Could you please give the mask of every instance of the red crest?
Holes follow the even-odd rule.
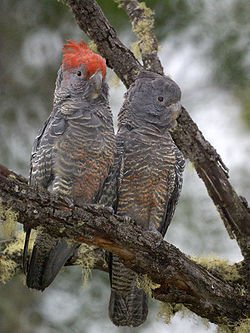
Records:
[[[83,40],[78,43],[68,40],[68,43],[63,46],[63,66],[64,70],[68,70],[77,68],[83,65],[86,73],[86,78],[88,79],[95,73],[99,70],[101,71],[104,79],[106,72],[106,62],[104,58],[88,49],[87,45]]]

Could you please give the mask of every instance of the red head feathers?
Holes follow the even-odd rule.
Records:
[[[63,60],[63,66],[64,70],[68,70],[76,68],[82,65],[84,65],[86,75],[87,80],[95,73],[99,70],[101,71],[104,79],[106,72],[106,64],[105,59],[89,50],[86,44],[83,40],[78,43],[68,40],[68,44],[63,45],[63,53],[64,51]]]

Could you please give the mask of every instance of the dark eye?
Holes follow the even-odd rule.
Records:
[[[161,96],[159,96],[158,99],[159,102],[163,102],[164,98]]]
[[[81,71],[77,71],[77,75],[80,76],[81,76],[82,72],[81,74]]]

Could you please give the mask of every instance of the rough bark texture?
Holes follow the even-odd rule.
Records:
[[[173,137],[179,149],[183,152],[184,156],[192,161],[197,172],[205,184],[209,194],[221,216],[227,230],[231,238],[236,238],[242,253],[245,258],[249,259],[250,228],[249,225],[249,210],[241,199],[233,189],[228,179],[228,171],[217,152],[204,137],[184,107],[181,115],[178,119],[178,126],[173,133]],[[143,68],[128,48],[120,42],[114,29],[110,24],[104,15],[101,9],[95,0],[69,0],[67,1],[71,8],[79,26],[96,44],[101,55],[107,59],[108,66],[112,68],[127,88],[135,80],[137,75]],[[134,23],[138,6],[133,5],[133,1],[121,1],[121,3],[128,11],[130,17]]]
[[[215,275],[191,260],[174,246],[158,238],[152,233],[144,231],[131,220],[126,220],[111,213],[109,209],[88,207],[82,208],[76,207],[72,210],[67,204],[50,195],[45,191],[40,191],[28,186],[22,177],[16,175],[0,165],[0,197],[5,208],[9,208],[18,213],[18,221],[31,228],[42,227],[43,231],[57,237],[67,237],[76,241],[96,246],[114,253],[123,259],[123,264],[140,274],[146,274],[155,283],[161,286],[153,292],[153,297],[159,300],[184,304],[187,308],[217,324],[233,324],[247,316],[247,302],[249,298],[248,292],[242,293],[244,285],[227,281],[221,276]]]

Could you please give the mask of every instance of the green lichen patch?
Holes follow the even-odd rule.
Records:
[[[152,297],[152,290],[156,289],[160,287],[160,284],[157,284],[153,282],[152,281],[147,275],[143,275],[138,277],[137,278],[136,282],[137,288],[144,290],[145,293],[150,297]]]
[[[170,323],[171,319],[174,315],[173,306],[169,303],[161,302],[159,311],[157,315],[157,317],[163,320],[164,320],[165,323],[168,324]]]
[[[216,333],[231,333],[233,331],[232,328],[229,327],[225,325],[219,325],[216,330]]]
[[[243,286],[240,290],[240,292],[241,296],[245,296],[246,294],[246,290]]]
[[[246,333],[250,332],[250,319],[248,318],[245,319],[238,322],[233,325],[228,326],[226,325],[218,325],[216,333],[232,333],[230,332],[237,333]]]
[[[249,333],[250,331],[250,318],[246,318],[248,319],[245,319],[239,322],[238,325],[236,325],[234,329],[234,333]]]
[[[135,42],[131,43],[131,49],[136,59],[139,60],[141,59],[140,48],[138,40],[137,42]]]
[[[116,88],[120,86],[120,80],[118,76],[117,75],[113,75],[110,81],[110,86],[115,87],[116,87]]]
[[[15,273],[17,266],[18,266],[16,262],[10,259],[6,259],[6,257],[5,256],[1,256],[0,261],[0,282],[4,284],[13,276],[15,275]]]
[[[15,175],[11,173],[12,174],[9,174],[8,178],[12,179],[16,179],[16,176]]]
[[[97,46],[93,40],[90,40],[89,44],[88,42],[88,47],[92,52],[97,53],[98,53]]]
[[[122,8],[122,4],[124,3],[124,0],[114,0],[114,2],[118,4],[118,8]]]
[[[204,318],[200,317],[201,320],[203,324],[206,328],[207,329],[211,328],[210,327],[210,323],[208,319],[206,318]]]
[[[10,258],[13,255],[18,255],[22,254],[24,246],[25,237],[25,233],[23,231],[19,231],[15,233],[15,239],[11,242],[6,244],[5,249],[1,252],[0,263],[0,282],[5,284],[6,282],[16,274],[17,269],[19,269],[20,265],[15,261]],[[33,246],[34,241],[35,237],[35,233],[36,232],[32,231],[30,237],[29,248],[30,250]]]
[[[191,259],[195,261],[195,262],[219,275],[226,280],[231,281],[235,281],[239,279],[240,275],[236,265],[229,265],[227,259],[221,259],[214,255],[209,255],[207,256],[202,256],[198,258],[196,257],[192,257]]]
[[[142,10],[143,10],[144,14],[146,17],[150,17],[154,15],[154,12],[151,8],[147,7],[145,3],[144,2],[140,2],[138,7]]]
[[[89,246],[86,244],[82,244],[78,250],[78,258],[76,262],[76,264],[77,264],[81,265],[82,269],[83,279],[83,288],[85,289],[87,285],[88,280],[91,274],[91,272],[94,267],[95,261],[95,257],[93,251],[93,247]]]
[[[154,26],[154,13],[151,9],[147,7],[145,3],[141,2],[138,6],[139,9],[142,10],[143,14],[137,22],[133,22],[132,27],[133,32],[137,35],[138,39],[142,42],[141,47],[145,53],[151,53],[153,50],[151,33]]]
[[[11,238],[13,235],[17,227],[17,225],[18,213],[13,211],[11,208],[6,208],[2,203],[2,201],[0,201],[0,219],[4,220],[3,221],[1,224],[0,229],[0,233],[2,238],[7,239]]]
[[[174,313],[179,312],[181,313],[181,316],[182,318],[187,317],[191,317],[195,314],[186,307],[183,304],[179,303],[178,304],[174,304],[172,305],[173,309],[173,311]]]
[[[152,43],[152,39],[150,35],[150,32],[153,28],[154,24],[154,20],[152,19],[150,20],[146,19],[142,19],[135,26],[134,24],[132,29],[133,31],[137,36],[138,38],[142,43],[141,42],[141,47],[145,53],[151,53],[153,50]]]
[[[11,255],[20,252],[24,251],[23,250],[25,239],[25,234],[23,231],[19,231],[15,233],[15,238],[12,243],[7,244],[3,252],[3,254],[6,254]],[[33,229],[31,232],[29,243],[29,248],[30,250],[33,246],[36,233]]]
[[[182,318],[186,317],[191,318],[189,317],[194,317],[194,313],[182,304],[173,304],[162,302],[161,301],[159,311],[157,315],[157,317],[163,320],[167,324],[171,323],[170,322],[172,317],[178,312],[180,313]],[[201,318],[201,320],[204,326],[208,329],[210,325],[209,320],[205,318]]]
[[[65,238],[66,242],[68,247],[72,247],[75,243],[72,239]]]

